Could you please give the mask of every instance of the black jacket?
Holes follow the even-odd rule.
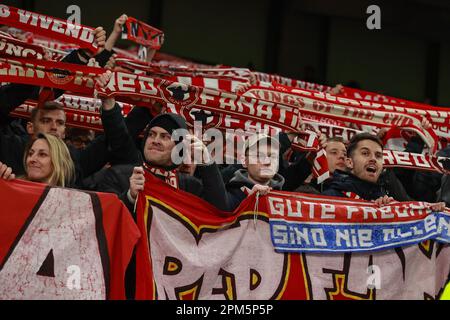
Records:
[[[347,192],[351,192],[357,195],[364,200],[370,201],[375,200],[382,196],[386,195],[386,193],[381,185],[372,183],[362,180],[350,173],[345,172],[338,170],[334,170],[333,178],[330,183],[322,194],[330,196],[345,197]]]
[[[402,183],[406,191],[414,200],[432,202],[437,202],[437,193],[441,186],[442,174],[435,172],[428,172],[410,169],[398,168],[394,169],[396,175]],[[405,150],[406,152],[417,153],[422,153],[424,143],[422,139],[418,137],[413,137],[409,142]],[[441,150],[436,154],[439,156],[450,157],[450,147],[446,148]]]
[[[205,200],[220,210],[224,211],[228,210],[226,192],[217,164],[213,164],[208,166],[199,166],[196,170],[200,178],[193,177],[184,173],[177,172],[178,181],[179,185],[179,189],[195,195]],[[129,189],[129,179],[132,174],[135,165],[123,165],[121,166],[113,166],[109,169],[105,169],[105,172],[99,173],[101,176],[100,180],[96,186],[97,191],[106,192],[116,193],[133,215],[134,205],[128,200],[127,193]],[[155,176],[163,180],[165,179],[161,176]]]
[[[255,184],[248,177],[248,171],[244,169],[240,170],[236,171],[233,177],[226,186],[227,190],[228,206],[228,211],[234,211],[247,196],[247,194],[241,188],[246,187],[251,190]],[[272,179],[269,184],[269,186],[276,190],[281,190],[284,183],[284,178],[280,174],[276,174]]]
[[[291,143],[286,133],[280,133],[279,137],[280,145],[280,155],[278,175],[279,174],[284,177],[285,181],[282,189],[286,191],[293,191],[303,184],[306,179],[312,172],[310,163],[306,157],[308,153],[307,152],[295,151],[293,153],[288,161],[283,158],[285,152],[291,147]]]

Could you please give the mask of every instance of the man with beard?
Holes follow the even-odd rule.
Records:
[[[172,186],[200,197],[221,210],[226,211],[227,207],[225,187],[217,165],[212,160],[206,147],[198,138],[188,134],[185,119],[178,115],[171,113],[165,113],[157,116],[151,120],[145,131],[141,153],[142,159],[142,165],[136,166],[131,165],[112,167],[103,178],[99,191],[117,193],[133,214],[134,205],[139,191],[143,190],[145,184],[144,169]],[[173,155],[178,155],[172,151],[181,143],[186,143],[194,154],[202,154],[204,162],[197,164],[196,170],[199,178],[189,175],[178,170],[182,163],[174,163]],[[173,136],[174,131],[181,133],[179,141],[174,141]]]
[[[388,196],[387,191],[379,182],[379,178],[383,170],[383,145],[380,139],[376,136],[366,133],[362,133],[354,136],[351,140],[347,148],[347,156],[346,160],[347,172],[336,169],[333,175],[333,179],[322,194],[331,196],[346,197],[371,201],[375,201],[379,206],[388,204],[394,201],[394,198]],[[431,206],[432,210],[438,211],[445,209],[445,203],[436,203]]]

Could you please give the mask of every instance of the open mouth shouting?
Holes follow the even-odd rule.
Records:
[[[378,168],[377,166],[373,164],[370,164],[365,167],[365,168],[367,175],[371,178],[375,180],[377,177]]]

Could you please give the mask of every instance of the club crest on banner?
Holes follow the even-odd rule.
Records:
[[[71,75],[66,72],[65,70],[53,69],[52,72],[46,72],[47,75],[50,81],[56,84],[63,85],[64,85],[71,82],[74,78],[75,77]]]
[[[211,128],[219,128],[222,123],[223,118],[223,114],[216,113],[206,110],[188,106],[189,107],[182,107],[181,112],[182,116],[186,119],[189,127],[193,127],[193,122],[201,122],[203,131]]]
[[[180,83],[174,83],[166,81],[162,81],[160,85],[160,90],[162,94],[163,99],[168,103],[169,103],[185,107],[191,106],[197,102],[199,95],[198,88]]]

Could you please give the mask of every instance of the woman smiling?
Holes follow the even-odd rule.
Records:
[[[74,164],[71,158],[67,147],[61,139],[49,134],[38,134],[36,138],[32,139],[25,150],[24,157],[25,177],[20,177],[27,181],[45,183],[51,186],[67,187],[74,183],[75,173]],[[12,170],[5,165],[0,163],[0,175],[3,179],[10,180],[16,178]]]

